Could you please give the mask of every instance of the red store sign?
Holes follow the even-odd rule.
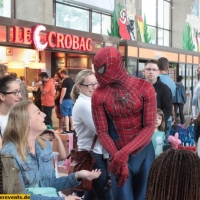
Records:
[[[42,31],[46,31],[46,27],[42,25],[38,25],[33,28],[28,28],[15,26],[11,27],[10,31],[10,35],[12,34],[12,40],[9,42],[24,44],[32,44],[36,50],[42,51],[46,49],[47,47],[52,48],[70,49],[75,50],[85,51],[89,51],[93,50],[91,45],[92,39],[90,38],[79,37],[74,35],[64,34],[51,31],[46,34],[44,41],[40,41],[43,39],[41,39]],[[12,29],[12,33],[11,32]]]

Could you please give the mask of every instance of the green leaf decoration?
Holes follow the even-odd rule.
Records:
[[[151,36],[150,36],[148,31],[148,27],[146,23],[146,17],[144,14],[144,42],[147,43],[152,43],[151,40]]]
[[[152,43],[150,31],[149,32],[148,27],[146,23],[146,17],[144,14],[144,21],[141,15],[137,15],[137,21],[136,19],[137,23],[136,22],[137,30],[137,40],[141,42],[150,43]]]
[[[195,45],[194,45],[191,32],[191,28],[189,24],[187,23],[184,30],[183,35],[183,48],[184,50],[188,50],[193,51],[195,49]]]
[[[111,27],[111,32],[110,32],[107,30],[108,35],[111,36],[112,36],[120,38],[119,31],[118,19],[120,18],[121,6],[119,2],[118,7],[118,11],[116,15],[116,7],[114,10],[112,14]]]
[[[142,34],[140,30],[139,25],[140,22],[139,22],[137,18],[136,22],[137,30],[137,41],[143,42],[145,41],[142,41],[142,39],[141,34]]]
[[[3,8],[3,0],[0,0],[0,8]]]

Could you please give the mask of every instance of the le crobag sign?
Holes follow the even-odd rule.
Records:
[[[47,47],[51,48],[68,49],[84,51],[89,51],[93,50],[91,45],[92,39],[90,38],[86,38],[68,34],[59,33],[52,31],[46,33],[45,35],[43,34],[44,39],[41,39],[43,30],[44,31],[46,31],[46,27],[42,25],[38,25],[32,28],[28,28],[15,26],[11,27],[12,33],[12,38],[11,42],[15,43],[26,44],[32,44],[35,49],[39,51],[44,51]]]

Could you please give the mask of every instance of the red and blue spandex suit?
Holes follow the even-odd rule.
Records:
[[[137,163],[136,155],[143,151],[144,160],[149,150],[144,148],[151,142],[151,138],[154,131],[156,115],[156,96],[155,91],[151,84],[144,80],[128,75],[122,63],[122,58],[119,51],[113,47],[105,47],[98,51],[94,58],[94,68],[96,77],[100,85],[93,94],[92,99],[92,113],[98,136],[101,143],[110,155],[110,162],[109,169],[115,177],[116,182],[118,183],[118,187],[122,187],[127,182],[127,178],[131,175],[129,159],[132,155],[134,159],[134,163]],[[146,181],[147,178],[140,177]],[[137,159],[141,160],[141,156]],[[152,162],[154,157],[152,156]]]

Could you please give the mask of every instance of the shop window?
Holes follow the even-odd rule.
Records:
[[[87,10],[79,8],[66,5],[63,6],[62,4],[56,4],[56,25],[58,26],[67,28],[77,30],[89,32],[89,10]]]
[[[127,70],[129,74],[129,75],[134,76],[136,76],[137,66],[137,60],[135,59],[129,58],[128,61],[127,66]]]
[[[145,67],[145,63],[141,62],[139,62],[138,73],[138,77],[140,78],[144,78],[144,76],[143,71]]]
[[[182,83],[184,87],[185,85],[185,66],[186,68],[185,64],[180,64],[179,67],[179,76],[180,74],[183,78]]]
[[[170,46],[170,32],[166,30],[164,30],[164,46]]]
[[[54,11],[55,21],[55,25],[58,26],[72,29],[77,30],[95,33],[99,34],[108,35],[108,31],[111,32],[111,14],[103,10],[101,5],[105,6],[107,3],[103,4],[103,2],[102,1],[96,2],[95,2],[97,9],[98,10],[94,10],[92,9],[90,3],[95,3],[93,2],[88,2],[76,1],[77,4],[70,4],[66,1],[62,0],[54,0],[54,4],[55,8]],[[106,2],[108,1],[104,0]]]
[[[157,36],[156,32],[156,28],[154,27],[149,26],[148,28],[150,37],[151,37],[151,42],[152,44],[156,44],[156,40]]]
[[[108,31],[111,32],[111,16],[102,14],[102,34],[104,35],[108,35]]]
[[[156,26],[156,11],[157,10],[156,6],[157,8],[156,4],[156,0],[150,0],[152,1],[146,0],[142,0],[142,12],[143,16],[145,14],[146,17],[146,21],[148,25]]]
[[[172,11],[171,13],[172,6],[172,2],[167,0],[150,0],[152,1],[146,0],[142,0],[142,16],[146,15],[146,23],[148,27],[148,31],[151,36],[152,40],[152,44],[155,44],[167,46],[171,46],[171,40],[170,40],[172,32],[171,31],[171,17]],[[153,33],[155,32],[156,34]]]
[[[92,33],[102,34],[101,33],[101,14],[94,12],[92,12]]]
[[[163,5],[163,1],[158,1],[158,17],[159,15],[158,20],[158,27],[163,28],[163,23],[164,25],[163,18],[163,12],[164,8]]]
[[[197,72],[198,66],[199,65],[193,65],[193,87],[197,84],[198,80]]]
[[[164,22],[164,28],[166,29],[170,29],[170,21],[171,7],[171,3],[164,1],[164,10],[163,14]]]
[[[11,0],[0,0],[0,16],[7,17],[9,17],[10,19],[11,15]]]
[[[158,45],[163,45],[163,29],[158,29]]]
[[[158,29],[158,39],[157,37],[158,41],[158,45],[160,45],[169,46],[170,44],[169,40],[170,32],[166,30],[160,29]]]
[[[192,65],[191,64],[187,64],[186,67],[186,86],[185,84],[186,88],[186,92],[189,93],[192,85]]]

